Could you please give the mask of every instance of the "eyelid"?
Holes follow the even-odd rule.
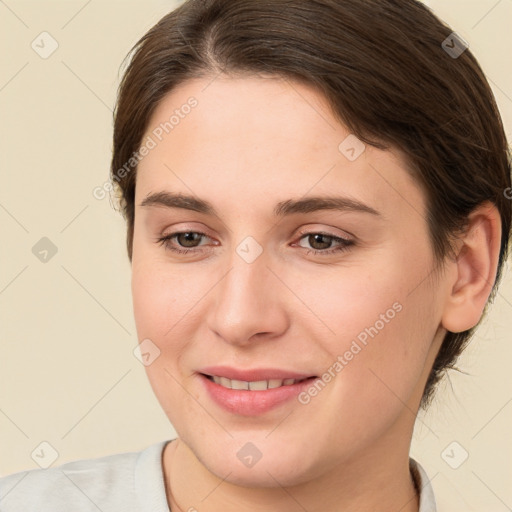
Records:
[[[350,233],[346,231],[342,231],[342,233],[338,233],[334,232],[334,228],[330,228],[326,229],[318,227],[312,226],[306,227],[301,227],[298,231],[298,235],[304,236],[310,234],[321,234],[332,237],[336,238],[340,238],[347,241],[356,241],[356,237]]]
[[[176,225],[167,226],[161,233],[161,237],[183,233],[192,232],[204,235],[204,236],[208,238],[212,239],[216,238],[210,234],[209,235],[209,230],[205,227],[198,227],[184,224],[186,225],[176,227]]]

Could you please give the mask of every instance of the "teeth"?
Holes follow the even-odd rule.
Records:
[[[266,390],[268,387],[268,382],[265,380],[261,381],[259,381],[249,382],[248,385],[249,389],[252,390]]]
[[[291,385],[305,379],[294,379],[290,378],[284,379],[274,379],[258,381],[244,381],[217,376],[212,376],[213,381],[217,384],[229,389],[242,390],[261,390],[272,389],[284,386]]]
[[[232,381],[231,379],[231,388],[233,389],[244,390],[248,390],[249,388],[249,382],[237,380],[233,379]]]
[[[280,379],[270,379],[268,382],[268,389],[280,387],[281,386],[283,381]]]

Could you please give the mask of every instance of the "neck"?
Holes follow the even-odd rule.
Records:
[[[389,454],[373,446],[370,454],[358,454],[357,460],[348,460],[315,479],[299,485],[283,488],[277,481],[275,487],[242,487],[229,482],[229,475],[223,479],[216,476],[203,465],[185,443],[178,439],[167,445],[163,455],[163,463],[168,503],[173,512],[300,512],[323,512],[330,511],[359,512],[363,510],[418,512],[419,502],[413,479],[409,471],[408,444],[406,449],[396,449]]]

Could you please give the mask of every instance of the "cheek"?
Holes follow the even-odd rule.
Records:
[[[322,279],[328,286],[314,288],[312,280],[304,283],[300,291],[304,300],[330,330],[321,329],[326,335],[320,336],[320,329],[316,333],[316,339],[329,355],[325,370],[335,375],[332,388],[340,405],[349,404],[360,411],[362,417],[369,411],[377,411],[386,407],[402,407],[416,390],[422,375],[432,341],[439,323],[436,312],[434,296],[426,281],[417,286],[424,278],[425,269],[429,268],[425,256],[422,263],[419,255],[411,255],[410,259],[402,261],[398,257],[386,264],[377,262],[365,272],[348,269],[336,270],[329,279]]]
[[[145,367],[148,377],[155,393],[164,408],[171,403],[173,397],[180,397],[183,391],[177,382],[188,376],[182,373],[181,363],[183,356],[196,337],[195,333],[202,321],[201,300],[212,285],[202,274],[197,272],[186,275],[178,265],[173,265],[148,257],[144,261],[140,254],[138,258],[133,260],[131,282],[134,316],[139,343],[148,338],[157,348],[158,355],[151,364]]]
[[[303,301],[328,330],[323,338],[330,348],[329,352],[337,355],[348,349],[353,340],[358,340],[363,344],[378,332],[389,331],[389,325],[394,323],[403,308],[403,289],[397,275],[399,273],[389,266],[382,268],[374,264],[357,267],[334,268],[330,274],[316,275],[304,279],[304,275],[294,283],[294,288]],[[319,327],[316,334],[317,339],[321,333]],[[310,327],[314,330],[316,324],[311,323]]]
[[[174,332],[183,328],[194,316],[194,309],[205,289],[205,283],[184,277],[178,266],[163,265],[153,259],[148,258],[145,262],[135,261],[132,268],[132,280],[131,284],[134,316],[139,336],[153,338],[161,342],[172,338]]]
[[[156,349],[151,345],[151,357],[156,357],[145,368],[148,379],[157,400],[175,428],[181,425],[181,418],[189,408],[194,408],[189,402],[193,399],[185,393],[179,382],[184,378],[179,373],[180,362],[188,342],[192,338],[186,332],[193,323],[199,321],[194,316],[194,304],[197,300],[189,281],[185,282],[184,278],[169,265],[163,266],[150,257],[143,261],[139,254],[138,260],[134,258],[132,266],[132,290],[134,318],[139,342],[149,339]]]

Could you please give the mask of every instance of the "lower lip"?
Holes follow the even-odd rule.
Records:
[[[298,396],[300,392],[309,387],[314,381],[316,377],[309,378],[297,383],[290,385],[285,385],[275,388],[264,390],[241,390],[229,389],[214,382],[203,375],[199,374],[200,378],[214,402],[229,412],[246,416],[252,416],[262,414]]]

